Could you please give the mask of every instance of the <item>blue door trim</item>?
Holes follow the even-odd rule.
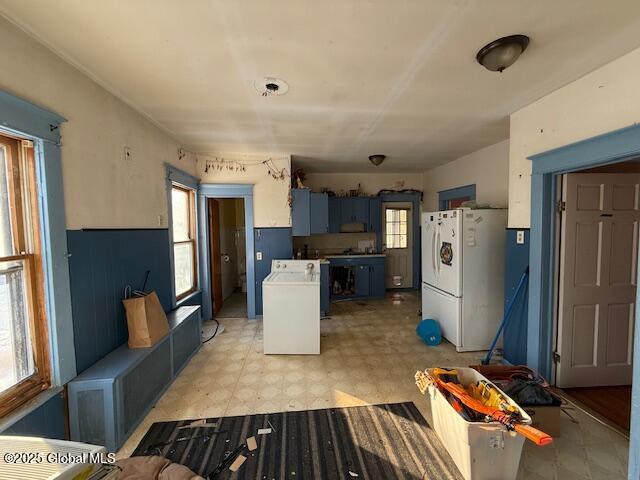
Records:
[[[0,92],[0,131],[26,138],[34,142],[36,166],[36,174],[40,187],[39,203],[38,207],[40,219],[45,283],[46,310],[49,329],[49,343],[52,368],[52,385],[57,386],[65,384],[76,375],[76,367],[71,302],[66,227],[60,146],[60,132],[61,124],[66,121],[63,117],[1,90]]]
[[[202,295],[203,319],[207,320],[212,318],[209,259],[209,231],[206,198],[240,198],[244,199],[245,219],[246,254],[247,296],[247,311],[249,319],[256,319],[255,292],[254,213],[253,208],[253,185],[235,184],[200,184],[198,196],[199,202],[199,235],[200,263],[201,267],[200,272]]]
[[[555,218],[554,207],[556,177],[563,173],[596,166],[624,161],[628,159],[640,156],[640,124],[627,127],[528,157],[532,162],[531,195],[531,216],[530,291],[528,320],[527,361],[530,366],[538,369],[544,375],[548,376],[551,372],[552,319],[554,279],[553,275],[554,255]],[[640,478],[640,311],[636,307],[635,320],[633,384],[628,478],[635,479]],[[640,290],[636,296],[640,302]]]
[[[469,197],[470,200],[476,200],[476,184],[471,184],[440,191],[438,193],[438,205],[440,210],[447,210],[447,201],[463,197]]]

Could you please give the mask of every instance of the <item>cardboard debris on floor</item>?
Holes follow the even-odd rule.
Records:
[[[247,438],[246,442],[248,450],[250,451],[254,451],[257,447],[257,442],[254,436]]]
[[[229,467],[230,471],[234,472],[238,471],[238,470],[246,460],[248,458],[241,454],[240,454]]]

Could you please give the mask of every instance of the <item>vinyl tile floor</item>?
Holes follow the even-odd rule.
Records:
[[[445,341],[437,347],[428,347],[417,338],[415,332],[420,304],[419,292],[388,293],[385,299],[332,303],[331,317],[321,322],[321,356],[263,355],[262,350],[262,322],[244,319],[225,319],[220,322],[226,327],[220,336],[205,344],[170,387],[117,454],[121,457],[129,456],[153,422],[374,404],[407,401],[413,401],[429,422],[428,401],[420,394],[414,383],[415,370],[436,366],[464,366],[480,363],[481,353],[457,353],[452,345]],[[577,409],[570,412],[577,422],[573,423],[567,415],[562,414],[562,433],[551,446],[542,448],[525,441],[518,479],[534,480],[543,479],[571,480],[626,479],[628,440]]]

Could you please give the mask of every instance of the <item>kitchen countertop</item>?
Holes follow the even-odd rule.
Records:
[[[330,255],[326,255],[323,257],[329,259],[346,258],[356,258],[377,257],[386,257],[386,254],[366,254],[362,253],[364,254],[340,254]]]

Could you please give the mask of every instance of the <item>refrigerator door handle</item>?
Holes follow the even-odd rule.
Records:
[[[438,260],[438,255],[440,239],[440,226],[438,226],[438,227],[434,241],[434,262],[436,266],[436,273],[439,278],[440,270],[440,263]]]
[[[432,265],[434,274],[435,276],[436,270],[436,265],[435,248],[436,230],[437,228],[434,223],[434,228],[432,237],[432,247],[431,251],[432,255]]]

